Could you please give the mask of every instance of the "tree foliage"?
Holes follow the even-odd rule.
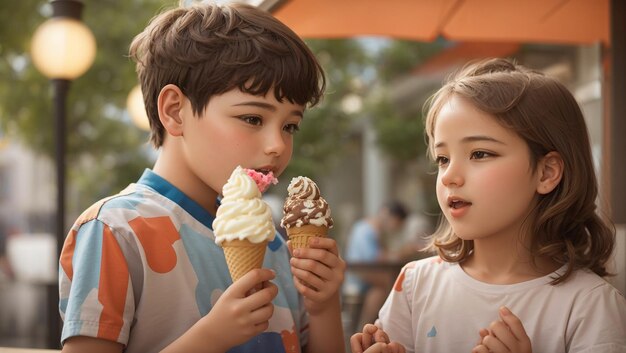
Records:
[[[133,37],[143,29],[151,18],[166,6],[175,6],[178,1],[150,0],[101,0],[86,2],[82,19],[95,35],[98,49],[95,62],[86,74],[72,82],[68,101],[67,134],[68,184],[80,198],[70,205],[73,210],[83,209],[96,199],[115,192],[138,178],[144,168],[152,166],[146,134],[132,124],[125,110],[126,99],[131,89],[137,82],[134,63],[127,57],[128,47]],[[357,39],[338,40],[311,40],[307,41],[325,69],[327,80],[327,91],[323,101],[306,112],[301,131],[296,137],[293,160],[285,174],[285,178],[295,175],[308,175],[314,177],[330,168],[340,157],[342,147],[350,138],[356,120],[363,116],[342,110],[342,102],[349,94],[357,94],[367,100],[371,87],[380,84],[388,84],[432,53],[434,47],[417,43],[393,41],[385,49],[375,53],[368,52]],[[11,139],[19,140],[38,153],[52,156],[54,140],[51,85],[32,65],[29,54],[30,39],[37,26],[44,22],[51,11],[47,0],[21,0],[17,1],[3,1],[0,5],[0,77],[4,78],[0,90],[0,133]],[[379,144],[393,157],[401,160],[410,158],[421,151],[421,118],[412,112],[404,112],[383,101],[367,104],[377,118],[374,123],[379,135]]]
[[[128,47],[134,35],[140,32],[163,5],[163,1],[149,0],[115,1],[110,0],[87,2],[83,14],[83,21],[93,32],[97,42],[97,55],[92,67],[82,76],[72,82],[67,103],[67,140],[68,186],[82,197],[76,204],[70,204],[70,209],[81,209],[97,198],[117,190],[137,178],[143,169],[149,166],[149,158],[144,147],[148,135],[133,125],[124,110],[127,96],[131,89],[137,82],[134,65],[127,57]],[[44,22],[51,11],[49,2],[40,0],[22,0],[18,1],[4,1],[0,6],[0,77],[6,78],[5,84],[0,85],[0,129],[9,139],[21,141],[37,153],[51,156],[54,152],[54,125],[51,87],[47,79],[34,68],[29,55],[30,40],[37,26]]]

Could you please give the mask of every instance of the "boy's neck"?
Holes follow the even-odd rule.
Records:
[[[189,169],[187,165],[183,163],[181,157],[167,148],[162,148],[153,169],[154,172],[166,180],[180,190],[188,197],[197,203],[211,214],[215,216],[217,207],[216,202],[218,194],[207,185],[193,173]]]

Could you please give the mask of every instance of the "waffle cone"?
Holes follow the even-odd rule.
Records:
[[[234,282],[250,271],[256,268],[261,268],[263,263],[267,242],[255,243],[244,240],[235,239],[230,241],[224,241],[222,245],[231,277]]]
[[[309,238],[318,237],[326,237],[328,233],[328,227],[324,226],[317,226],[308,224],[300,227],[292,227],[287,229],[287,233],[293,249],[302,248],[309,248],[308,244]]]

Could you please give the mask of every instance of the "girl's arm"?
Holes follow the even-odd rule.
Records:
[[[294,278],[295,287],[304,298],[305,307],[309,315],[309,337],[305,352],[335,352],[340,353],[345,352],[343,330],[341,319],[339,291],[343,281],[346,264],[339,256],[336,241],[331,238],[323,238],[318,237],[310,239],[309,248],[296,249],[292,251],[291,268]]]

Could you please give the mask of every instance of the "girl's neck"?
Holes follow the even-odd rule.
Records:
[[[460,265],[467,274],[479,281],[492,284],[513,284],[535,279],[550,274],[559,268],[559,265],[552,260],[540,257],[535,259],[533,264],[533,258],[528,246],[519,241],[517,237],[513,239],[478,239],[474,240],[474,249],[471,255]]]

